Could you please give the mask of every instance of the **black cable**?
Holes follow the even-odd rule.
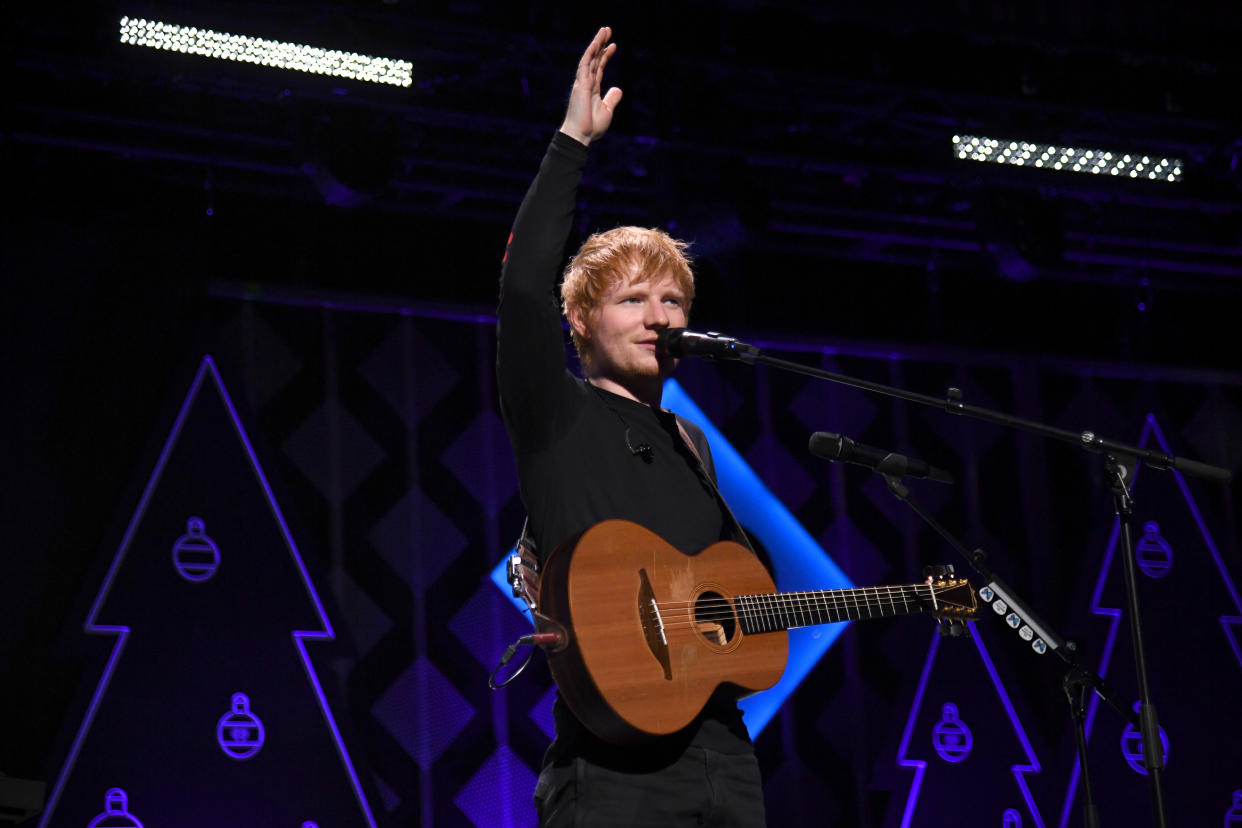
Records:
[[[531,634],[519,638],[508,647],[503,654],[498,664],[489,677],[488,684],[490,689],[496,690],[504,687],[521,674],[529,664],[534,654],[535,635]],[[496,683],[496,676],[504,666],[508,664],[520,646],[528,646],[532,647],[525,661],[510,676],[500,683]]]

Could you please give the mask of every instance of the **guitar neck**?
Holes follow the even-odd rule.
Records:
[[[936,610],[934,588],[927,584],[900,585],[736,596],[734,600],[743,632],[749,634],[768,632],[842,621],[899,616]]]

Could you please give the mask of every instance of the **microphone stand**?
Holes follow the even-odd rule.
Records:
[[[1043,423],[964,403],[962,391],[955,387],[949,387],[943,399],[812,367],[766,355],[758,347],[731,340],[727,349],[713,355],[720,358],[763,364],[945,410],[950,413],[970,417],[1078,445],[1081,449],[1103,455],[1123,541],[1125,581],[1128,598],[1128,615],[1139,693],[1139,722],[1153,814],[1157,828],[1168,828],[1163,791],[1163,753],[1155,707],[1151,703],[1136,584],[1133,540],[1130,524],[1133,502],[1125,481],[1126,468],[1121,461],[1142,461],[1155,470],[1175,470],[1216,483],[1228,483],[1232,475],[1227,469],[1100,437],[1092,429],[1075,432],[1058,428]],[[1072,669],[1065,686],[1067,695],[1076,693],[1081,697],[1089,686],[1115,707],[1093,680],[1079,678]]]
[[[1139,717],[1118,700],[1115,691],[1097,674],[1081,664],[1077,643],[1062,638],[1049,626],[1002,580],[987,566],[987,554],[981,549],[970,550],[910,495],[900,476],[881,472],[894,496],[907,505],[967,560],[986,584],[979,591],[982,598],[1025,640],[1031,640],[1033,651],[1040,655],[1051,649],[1069,666],[1061,684],[1070,707],[1084,791],[1083,824],[1086,828],[1099,828],[1100,822],[1090,779],[1085,731],[1085,703],[1087,690],[1093,690],[1125,719],[1137,727],[1140,723]]]

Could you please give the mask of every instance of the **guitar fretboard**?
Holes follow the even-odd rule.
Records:
[[[932,600],[932,587],[926,584],[904,585],[737,596],[734,600],[743,632],[749,634],[774,631],[841,621],[898,616],[925,611]]]

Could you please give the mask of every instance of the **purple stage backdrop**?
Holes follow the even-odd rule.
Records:
[[[502,692],[488,690],[489,671],[529,623],[492,577],[525,518],[496,396],[494,310],[504,238],[564,108],[573,69],[598,25],[613,27],[619,49],[603,80],[625,91],[606,140],[593,143],[576,200],[570,250],[589,232],[628,223],[663,228],[691,243],[699,286],[694,327],[724,329],[779,357],[940,398],[955,386],[969,403],[1242,471],[1242,365],[1236,357],[1242,269],[1242,19],[1235,4],[916,2],[833,4],[804,0],[609,4],[522,3],[180,1],[176,3],[7,4],[6,196],[0,209],[0,353],[5,354],[0,546],[0,826],[532,827],[531,792],[550,733],[554,687],[542,656]],[[700,413],[731,501],[788,590],[913,583],[928,565],[971,566],[866,469],[812,457],[807,438],[819,430],[911,455],[954,474],[955,485],[910,480],[911,492],[1106,678],[1127,711],[1138,697],[1118,528],[1101,458],[1079,448],[769,367],[686,360],[666,404]],[[1004,597],[953,638],[920,615],[795,630],[790,679],[752,716],[771,826],[1067,828],[1081,824],[1084,790],[1059,658]],[[1159,714],[1170,825],[1242,825],[1242,500],[1239,490],[1141,466],[1133,469],[1135,561],[1152,696]],[[1090,776],[1104,826],[1152,825],[1140,741],[1123,714],[1092,697],[1086,711]],[[369,55],[412,66],[408,87],[277,66],[297,43],[299,54]],[[244,46],[251,61],[209,58],[198,39]]]
[[[222,408],[215,415],[219,455],[243,477],[251,442],[263,487],[232,495],[279,546],[283,531],[327,617],[308,646],[305,672],[299,672],[292,639],[275,663],[294,665],[253,684],[272,688],[263,701],[232,698],[236,741],[209,746],[230,754],[264,738],[248,721],[303,709],[316,729],[306,749],[331,751],[322,761],[344,807],[361,825],[534,826],[531,791],[549,734],[552,685],[542,658],[504,691],[489,691],[486,677],[506,647],[528,624],[488,576],[521,529],[523,512],[496,398],[493,321],[486,310],[459,312],[302,293],[271,294],[219,284],[211,307],[211,356],[239,420],[233,437]],[[968,565],[865,470],[826,463],[805,450],[809,434],[823,429],[915,455],[956,474],[955,487],[913,480],[910,487],[965,544],[987,550],[993,568],[1131,702],[1137,698],[1112,505],[1098,456],[977,422],[764,367],[687,361],[678,374],[680,386],[772,493],[855,585],[911,582],[927,564]],[[854,623],[846,627],[757,738],[772,826],[1060,826],[1080,823],[1081,787],[1058,659],[1038,652],[990,604],[964,636],[942,639],[924,616]],[[1174,825],[1219,825],[1242,790],[1242,722],[1235,710],[1242,691],[1236,524],[1225,492],[1179,475],[1140,468],[1134,480],[1141,597],[1153,691],[1167,740],[1166,792]],[[1242,377],[947,351],[763,342],[773,355],[934,395],[957,385],[971,402],[1236,468]],[[1112,709],[1092,702],[1089,712],[1090,771],[1107,824],[1147,825],[1147,784],[1133,731]],[[101,721],[119,704],[108,695],[164,677],[170,662],[134,637],[97,704]],[[299,623],[251,610],[211,615],[217,649],[268,627],[273,647]],[[145,815],[131,790],[70,804],[77,787],[65,782],[63,808],[162,822],[153,783]],[[226,571],[230,552],[210,552],[201,524],[183,537],[182,581]],[[200,703],[213,723],[230,709],[223,678]],[[267,764],[264,771],[298,797],[299,770]],[[81,712],[83,757],[92,749],[90,716]],[[240,808],[247,794],[239,787],[219,795]],[[185,397],[191,377],[169,395]],[[288,571],[279,588],[298,588]]]

